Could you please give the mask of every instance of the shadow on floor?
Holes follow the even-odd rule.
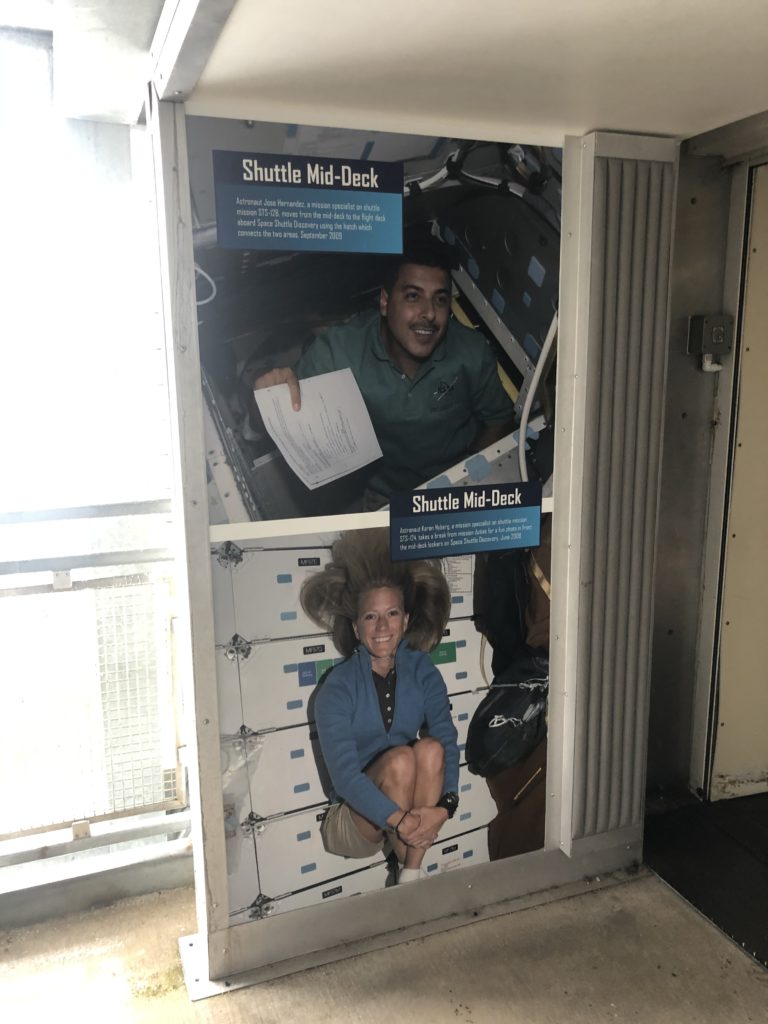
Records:
[[[768,793],[754,796],[708,803],[676,803],[669,809],[662,809],[659,800],[650,800],[645,825],[644,861],[647,865],[702,913],[762,964],[768,967]]]

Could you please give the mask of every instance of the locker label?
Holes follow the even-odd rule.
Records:
[[[303,648],[303,654],[307,655],[319,653],[324,653],[326,649],[325,644],[315,644]]]
[[[342,892],[342,886],[340,885],[336,887],[322,892],[322,898],[325,899],[338,894]]]
[[[314,686],[317,680],[316,678],[315,667],[314,663],[309,662],[307,663],[302,663],[298,666],[299,686]]]
[[[452,642],[446,643],[439,643],[430,654],[431,659],[435,665],[450,663],[456,661],[456,644]]]
[[[320,566],[321,562],[320,557],[299,557],[297,563],[299,567]]]

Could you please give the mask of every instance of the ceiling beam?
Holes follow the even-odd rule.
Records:
[[[689,153],[696,156],[720,156],[727,162],[739,161],[768,152],[768,110],[695,136],[688,140],[687,147]]]
[[[160,100],[182,101],[195,88],[223,28],[237,0],[166,0],[150,50],[152,81]]]

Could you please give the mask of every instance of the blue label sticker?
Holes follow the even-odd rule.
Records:
[[[533,256],[532,256],[529,263],[528,270],[528,275],[537,287],[541,287],[544,281],[546,275],[546,271],[543,265]]]
[[[468,476],[472,482],[479,482],[489,476],[493,467],[483,454],[477,453],[466,460],[465,466]]]
[[[303,663],[299,665],[298,675],[299,687],[312,686],[316,685],[316,670],[314,661],[309,663]]]
[[[446,474],[442,474],[431,481],[427,483],[426,487],[429,489],[449,487],[451,486],[451,480]]]
[[[538,361],[540,353],[540,345],[530,333],[528,333],[523,337],[522,346],[525,352],[534,363]]]

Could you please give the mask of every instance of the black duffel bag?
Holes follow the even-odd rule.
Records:
[[[521,651],[500,675],[496,676],[488,692],[475,711],[468,730],[465,754],[468,767],[473,774],[485,777],[494,776],[525,758],[547,736],[546,716],[549,680],[548,675],[548,657]]]

